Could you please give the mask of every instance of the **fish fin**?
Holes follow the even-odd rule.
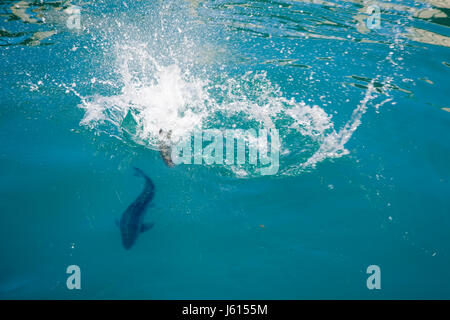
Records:
[[[154,223],[145,223],[143,224],[142,224],[140,232],[142,233],[143,232],[147,231],[153,227],[154,225]]]

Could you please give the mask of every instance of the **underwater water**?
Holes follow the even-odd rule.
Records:
[[[0,1],[0,299],[450,299],[450,1],[279,0],[99,1],[13,1]],[[200,130],[275,130],[279,136],[279,148],[272,151],[279,163],[274,173],[262,175],[260,163],[184,164],[168,167],[160,156],[161,129],[171,133],[164,142],[172,146]],[[131,250],[124,250],[116,221],[141,192],[145,181],[133,175],[133,166],[142,169],[155,184],[155,195],[144,219],[155,226],[140,235]],[[81,290],[68,290],[66,268],[71,265],[80,266]],[[369,265],[378,265],[381,273],[381,289],[368,290]]]

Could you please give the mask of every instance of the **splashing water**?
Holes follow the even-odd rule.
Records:
[[[248,72],[238,77],[233,77],[223,74],[215,77],[205,78],[194,75],[177,64],[161,65],[146,48],[144,44],[118,46],[116,59],[117,69],[123,85],[120,94],[108,96],[96,95],[84,98],[79,106],[86,111],[81,124],[120,138],[125,134],[131,135],[133,141],[154,150],[158,150],[161,129],[172,132],[170,139],[174,145],[202,128],[226,130],[231,128],[250,129],[278,129],[281,138],[281,162],[285,155],[294,154],[298,162],[289,164],[280,170],[280,174],[298,174],[309,167],[314,167],[317,163],[329,158],[337,158],[349,153],[344,147],[361,122],[361,118],[367,108],[367,103],[373,98],[374,86],[370,85],[361,104],[356,107],[350,119],[341,130],[336,131],[332,116],[318,105],[311,106],[283,96],[279,86],[272,84],[265,72]],[[239,176],[247,176],[251,171],[249,167],[237,169],[229,167],[235,172],[240,172]],[[293,150],[282,144],[284,140],[297,141]]]
[[[359,126],[370,102],[383,90],[385,95],[395,86],[390,87],[391,77],[376,83],[378,76],[368,80],[360,102],[356,103],[351,114],[337,122],[332,116],[337,112],[326,107],[336,99],[330,91],[328,103],[312,103],[310,98],[320,93],[311,84],[329,79],[316,79],[315,71],[311,71],[305,84],[305,94],[295,97],[286,95],[277,80],[272,80],[267,71],[263,69],[249,71],[242,68],[225,71],[227,64],[233,63],[233,51],[225,45],[217,45],[212,40],[204,41],[205,31],[198,22],[198,14],[191,17],[182,16],[168,17],[172,13],[170,5],[162,5],[159,15],[152,16],[152,21],[135,23],[117,18],[111,26],[102,25],[102,29],[97,30],[105,39],[103,49],[109,68],[114,72],[113,79],[105,79],[104,84],[114,82],[114,89],[120,88],[119,92],[106,88],[103,94],[95,94],[84,97],[71,88],[81,99],[79,107],[86,111],[80,125],[118,138],[127,143],[137,143],[156,151],[160,144],[160,131],[171,132],[169,144],[175,144],[190,137],[195,130],[210,129],[277,129],[281,140],[279,175],[297,175],[314,168],[317,163],[349,154],[345,146]],[[393,51],[402,52],[403,42],[395,32],[390,54],[375,65],[379,73],[389,62],[400,71],[399,61],[393,61]],[[241,176],[255,176],[255,171],[247,165],[226,167]],[[230,59],[222,61],[216,58],[222,54]],[[376,109],[387,101],[393,101],[390,97],[383,102],[376,104]],[[112,32],[118,25],[121,29],[119,34]],[[174,20],[176,27],[170,25]]]

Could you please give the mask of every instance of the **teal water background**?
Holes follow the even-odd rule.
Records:
[[[381,29],[371,30],[366,25],[368,2],[358,1],[96,1],[92,3],[0,1],[0,299],[293,299],[383,299],[450,298],[450,106],[449,102],[450,42],[449,1],[406,1],[372,2],[381,8]],[[156,149],[154,132],[163,124],[187,134],[199,123],[208,128],[264,128],[274,124],[281,134],[280,167],[276,175],[262,177],[251,170],[220,166],[184,165],[167,168]],[[157,193],[145,219],[155,223],[153,229],[141,235],[132,250],[124,251],[115,222],[140,191],[144,183],[132,174],[132,165],[143,169],[155,183]],[[81,268],[82,290],[68,290],[66,268],[73,263]],[[381,290],[366,289],[366,269],[370,264],[381,267]],[[68,9],[75,4],[81,8],[81,29],[68,28]],[[136,122],[131,126],[123,119],[131,112]],[[179,115],[181,109],[194,115],[188,120]]]

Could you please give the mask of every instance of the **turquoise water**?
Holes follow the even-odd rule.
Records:
[[[210,1],[192,0],[188,1],[0,1],[0,37],[0,298],[125,299],[300,299],[320,298],[371,299],[450,298],[450,108],[449,102],[450,42],[449,0],[368,2],[362,1]],[[262,176],[254,166],[181,164],[170,169],[164,164],[158,150],[160,128],[173,132],[171,144],[199,129],[277,129],[280,137],[278,173]],[[142,169],[153,179],[157,192],[145,218],[156,225],[140,236],[131,251],[123,249],[115,222],[143,188],[143,181],[132,173],[133,165]],[[81,270],[81,290],[66,289],[66,267],[77,264]],[[366,285],[368,265],[381,267],[381,290],[369,290]],[[372,4],[381,9],[380,28],[369,29],[367,9]]]

